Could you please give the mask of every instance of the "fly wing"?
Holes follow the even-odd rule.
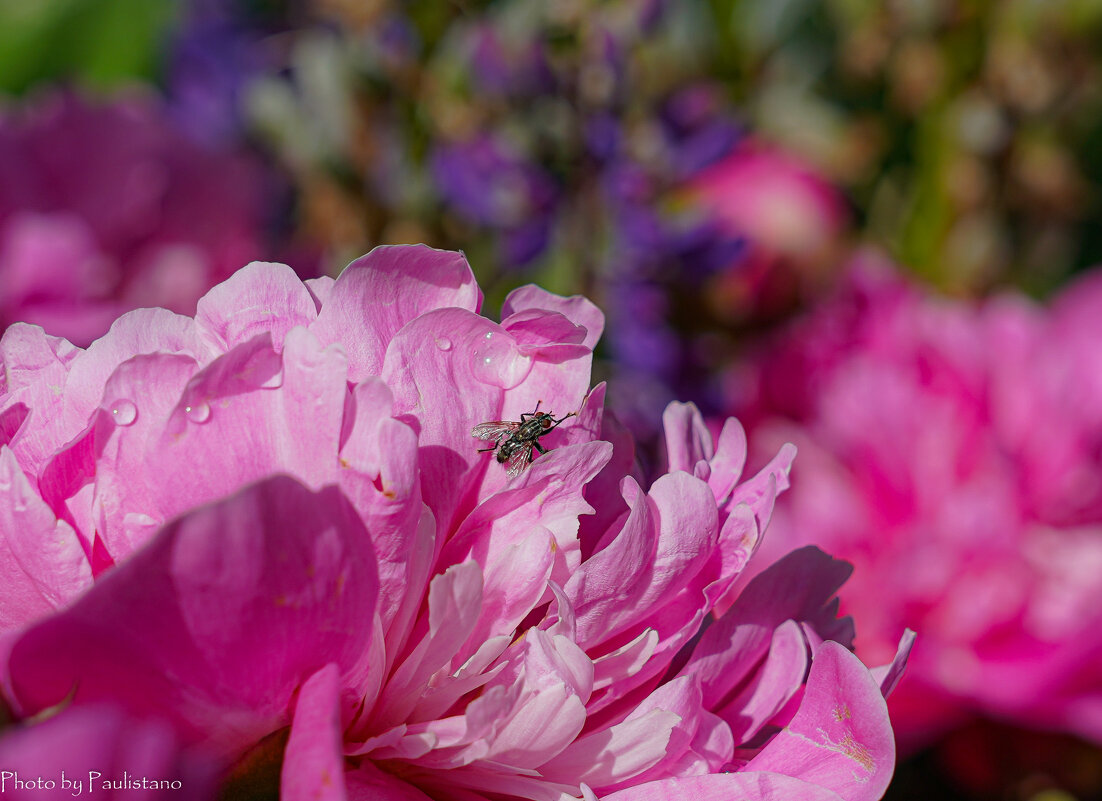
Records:
[[[471,429],[471,435],[482,440],[499,440],[504,437],[509,435],[519,427],[519,423],[508,421],[493,421],[479,424],[475,426]]]
[[[508,459],[506,472],[508,477],[514,478],[520,474],[528,465],[532,459],[532,446],[526,444],[513,452]]]

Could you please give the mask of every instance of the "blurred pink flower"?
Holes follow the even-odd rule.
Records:
[[[300,280],[284,265],[253,263],[200,299],[194,319],[155,308],[130,312],[84,352],[29,325],[12,325],[0,342],[5,381],[0,402],[0,562],[7,697],[20,716],[33,716],[58,704],[113,703],[135,718],[168,721],[185,746],[200,746],[248,771],[250,752],[277,750],[283,798],[462,799],[708,799],[792,797],[860,801],[881,797],[894,767],[894,744],[883,697],[901,677],[909,639],[888,666],[870,672],[849,651],[853,629],[832,598],[851,569],[813,548],[800,549],[738,583],[761,538],[794,453],[787,446],[757,475],[741,482],[746,440],[736,421],[726,423],[715,447],[695,407],[673,403],[664,415],[670,471],[645,489],[632,474],[633,443],[602,409],[603,385],[589,390],[591,358],[604,321],[592,303],[525,286],[507,297],[500,325],[479,315],[482,296],[462,255],[417,246],[375,249],[334,279]],[[543,438],[550,450],[512,480],[469,433],[474,423],[518,419],[538,404],[571,418]]]
[[[5,798],[28,799],[68,799],[92,795],[99,799],[133,799],[140,789],[142,798],[174,798],[183,801],[200,801],[211,798],[216,790],[220,771],[218,762],[208,755],[183,749],[171,726],[163,722],[131,718],[116,707],[103,704],[90,704],[62,711],[41,724],[14,731],[0,741],[0,792]]]
[[[868,256],[858,259],[839,291],[760,349],[728,375],[730,408],[742,416],[760,449],[791,440],[801,449],[792,495],[773,520],[765,550],[777,553],[811,542],[854,563],[856,575],[842,594],[842,609],[862,621],[857,653],[872,662],[890,653],[905,625],[920,633],[908,680],[890,704],[899,741],[914,747],[969,715],[981,713],[1042,728],[1061,728],[1102,742],[1102,405],[1102,274],[1093,274],[1064,291],[1047,309],[1014,294],[975,304],[937,297],[904,279],[888,265]]]
[[[763,308],[770,312],[792,302],[794,293],[813,287],[837,261],[849,215],[843,196],[826,178],[796,156],[772,145],[750,141],[739,146],[728,156],[698,173],[686,187],[690,201],[711,213],[727,230],[746,238],[747,250],[716,283],[714,302],[720,312],[737,317],[761,313]]]
[[[153,96],[134,94],[108,102],[85,100],[72,93],[43,96],[25,106],[7,109],[0,119],[0,320],[0,327],[19,320],[40,324],[49,332],[84,346],[103,333],[119,314],[140,306],[162,306],[181,313],[194,314],[195,302],[207,289],[265,251],[265,216],[272,212],[270,178],[258,162],[243,155],[209,149],[176,132]]]

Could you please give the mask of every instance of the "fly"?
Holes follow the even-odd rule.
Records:
[[[493,440],[494,444],[487,448],[480,449],[478,453],[496,451],[495,457],[497,462],[507,466],[506,472],[509,477],[515,477],[521,473],[533,459],[533,449],[543,455],[548,451],[539,443],[539,438],[548,433],[569,417],[576,416],[575,412],[568,413],[561,418],[555,419],[552,413],[539,411],[540,400],[534,411],[529,413],[522,413],[520,421],[497,421],[481,423],[472,428],[471,435],[481,440]]]

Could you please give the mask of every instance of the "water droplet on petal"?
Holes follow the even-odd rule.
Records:
[[[113,420],[117,425],[124,426],[128,426],[134,423],[138,414],[136,405],[131,401],[123,399],[117,401],[110,407]]]
[[[200,401],[184,407],[185,414],[192,422],[200,424],[205,422],[210,419],[211,413],[211,409],[208,403]]]
[[[452,347],[452,343],[451,340],[445,337],[440,337],[435,339],[435,343],[438,348],[442,351],[450,351]]]
[[[479,381],[505,389],[510,389],[520,384],[528,375],[532,366],[532,359],[520,353],[514,340],[509,335],[496,335],[491,331],[478,341],[472,353],[471,364],[473,374]]]

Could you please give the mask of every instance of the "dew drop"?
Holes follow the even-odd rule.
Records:
[[[520,384],[528,375],[532,366],[532,359],[520,353],[512,337],[505,335],[496,335],[491,331],[478,341],[472,353],[471,366],[473,374],[479,381],[505,389],[510,389]]]
[[[440,337],[435,339],[435,343],[438,348],[442,351],[450,351],[453,347],[451,340],[445,337]]]
[[[112,417],[116,425],[123,426],[128,426],[134,423],[138,415],[137,408],[134,403],[128,400],[123,399],[115,402],[111,407],[111,411]]]
[[[184,407],[185,414],[192,422],[201,424],[210,419],[211,413],[211,409],[208,403],[201,401]]]

